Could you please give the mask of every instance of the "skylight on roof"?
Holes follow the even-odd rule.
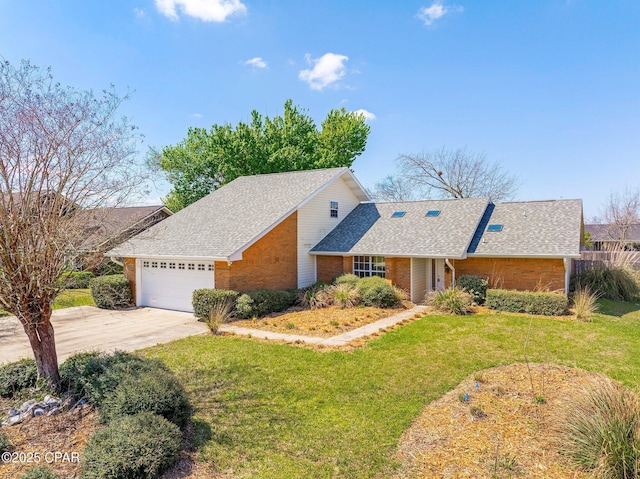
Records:
[[[490,232],[499,232],[503,230],[503,225],[501,224],[490,224],[489,226],[488,224],[487,231]]]
[[[441,211],[439,210],[430,210],[424,215],[427,217],[434,217],[439,216],[439,215]]]
[[[390,216],[395,218],[400,217],[402,217],[407,213],[403,211],[396,211]]]

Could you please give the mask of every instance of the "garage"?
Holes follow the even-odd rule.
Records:
[[[198,261],[188,261],[177,259],[143,259],[141,273],[141,288],[140,305],[164,309],[192,312],[193,308],[191,302],[192,294],[195,289],[214,287],[214,262]]]

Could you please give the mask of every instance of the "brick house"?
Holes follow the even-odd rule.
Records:
[[[242,177],[235,180],[107,253],[111,257],[122,258],[138,305],[191,311],[191,294],[194,289],[207,287],[245,291],[262,288],[275,289],[301,288],[320,280],[328,281],[347,271],[363,276],[380,275],[409,292],[414,302],[421,302],[427,291],[449,288],[461,274],[478,274],[505,288],[567,290],[572,258],[579,258],[582,226],[582,200],[564,200],[492,204],[487,198],[418,201],[397,203],[373,203],[348,167]]]

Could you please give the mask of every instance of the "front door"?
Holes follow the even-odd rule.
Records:
[[[443,291],[445,288],[445,267],[444,259],[433,259],[429,262],[431,262],[431,276],[430,274],[431,281],[430,285],[432,290],[437,291]]]

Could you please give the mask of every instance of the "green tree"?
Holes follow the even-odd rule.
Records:
[[[239,176],[334,167],[351,166],[356,157],[364,152],[370,128],[365,122],[364,116],[344,109],[330,111],[319,130],[311,117],[293,104],[292,100],[286,100],[283,115],[270,118],[253,110],[250,123],[239,122],[236,126],[214,124],[208,131],[203,128],[189,128],[186,138],[177,144],[164,147],[161,151],[151,150],[149,164],[164,173],[172,188],[165,200],[166,204],[175,211],[185,207]]]

